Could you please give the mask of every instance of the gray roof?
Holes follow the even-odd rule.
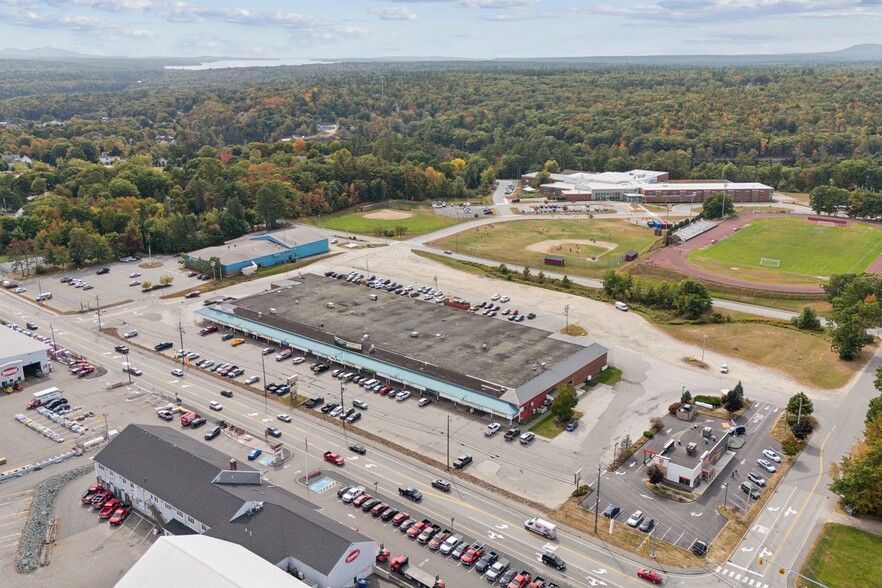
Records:
[[[286,251],[294,247],[328,239],[325,235],[314,229],[300,225],[279,231],[249,234],[226,242],[222,245],[205,248],[191,252],[187,256],[208,261],[212,257],[218,257],[223,265],[229,265],[257,258],[281,251]]]
[[[570,358],[583,356],[585,346],[551,337],[547,331],[531,327],[528,323],[518,323],[468,313],[462,310],[330,278],[305,273],[299,277],[283,282],[280,288],[240,299],[229,304],[238,316],[333,345],[335,336],[354,343],[365,343],[365,356],[426,374],[434,378],[491,396],[500,397],[499,387],[515,388],[526,384],[535,375],[530,366],[544,362],[548,365],[574,365]],[[514,300],[504,305],[527,314],[531,309]],[[452,299],[457,292],[444,292]],[[371,345],[377,346],[373,353],[368,352]],[[333,309],[328,308],[329,301],[335,304]],[[601,347],[595,344],[590,347],[596,350]],[[369,300],[374,293],[378,300]]]
[[[0,328],[0,358],[4,358],[22,355],[29,353],[43,351],[48,353],[49,349],[46,344],[29,337],[10,328]]]
[[[518,404],[522,405],[531,400],[541,393],[569,377],[579,369],[605,355],[609,351],[604,346],[594,343],[588,347],[584,348],[555,365],[547,366],[543,372],[541,366],[537,368],[540,373],[502,398],[513,401],[509,396],[514,393]]]
[[[132,424],[125,428],[111,443],[95,456],[95,461],[138,485],[209,527],[207,535],[240,544],[275,565],[289,555],[322,573],[329,573],[354,542],[364,542],[370,539],[316,512],[314,505],[280,487],[253,483],[252,468],[240,462],[236,465],[243,475],[237,476],[223,472],[229,467],[229,458],[212,447],[168,426]],[[246,513],[245,504],[263,502],[259,510]],[[234,477],[242,478],[243,484],[229,482]]]

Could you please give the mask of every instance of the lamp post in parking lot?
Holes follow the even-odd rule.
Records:
[[[265,406],[265,415],[268,411],[268,399],[267,401],[268,393],[267,386],[268,384],[266,380],[265,363],[265,359],[264,361],[265,356],[261,352],[261,363],[263,379],[264,388]]]
[[[340,382],[340,396],[341,400],[340,405],[343,410],[341,414],[345,414],[344,397],[344,390],[345,388],[343,379]],[[346,429],[346,419],[342,419],[342,424],[344,435],[345,442],[346,442],[348,446],[348,435]]]
[[[728,508],[727,507],[727,499],[728,483],[725,483],[721,485],[724,490],[724,507]]]

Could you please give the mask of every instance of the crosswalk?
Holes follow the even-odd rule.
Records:
[[[722,576],[726,576],[736,581],[739,581],[752,588],[770,588],[769,585],[756,578],[751,577],[753,572],[748,573],[719,566],[715,571],[718,574]]]

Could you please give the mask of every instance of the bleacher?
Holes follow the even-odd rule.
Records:
[[[703,219],[678,230],[672,234],[672,240],[675,242],[685,242],[715,227],[716,223]]]

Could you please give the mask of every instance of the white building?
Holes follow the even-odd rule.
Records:
[[[94,458],[97,479],[123,501],[131,503],[136,510],[156,523],[165,535],[204,535],[239,545],[283,570],[300,575],[324,588],[351,588],[358,579],[372,574],[376,550],[374,541],[316,511],[314,505],[279,487],[262,483],[260,472],[227,456],[204,443],[167,426],[129,425]]]
[[[47,345],[10,328],[0,328],[0,387],[5,387],[21,381],[26,377],[34,375],[39,372],[46,373],[50,372],[49,351]]]

